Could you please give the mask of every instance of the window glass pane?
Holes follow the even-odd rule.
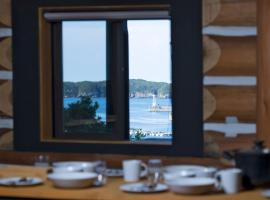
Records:
[[[63,94],[64,118],[64,133],[86,133],[93,132],[98,133],[107,131],[106,108],[107,103],[106,94],[106,21],[66,21],[62,23],[63,67],[63,72],[64,90]]]
[[[158,140],[171,142],[172,136],[172,119],[171,88],[171,27],[170,20],[128,20],[129,52],[129,109],[130,117],[129,121],[130,129],[130,138],[133,140],[137,140],[158,141]]]

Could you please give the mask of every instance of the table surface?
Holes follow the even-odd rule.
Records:
[[[186,196],[188,195],[178,195],[171,192],[158,193],[152,194],[139,194],[125,193],[119,190],[120,185],[123,184],[123,180],[120,178],[109,178],[108,182],[105,186],[96,188],[76,189],[58,189],[53,187],[50,181],[46,180],[46,169],[28,166],[23,166],[5,165],[0,167],[0,177],[17,176],[35,176],[40,177],[46,181],[43,185],[24,187],[10,187],[0,186],[0,197],[8,197],[23,198],[56,199],[75,199],[102,200],[164,200],[168,199],[173,200],[209,200],[213,199],[218,200],[254,200],[265,199],[260,195],[261,191],[260,189],[250,191],[246,191],[233,195],[226,195],[222,193],[218,194],[211,194],[194,196],[194,195]]]

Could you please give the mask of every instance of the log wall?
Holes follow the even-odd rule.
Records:
[[[0,150],[13,150],[13,143],[12,120],[13,113],[12,108],[12,68],[12,52],[11,45],[12,47],[11,28],[11,0],[0,0]]]
[[[204,65],[203,67],[204,75],[208,78],[215,77],[219,77],[224,79],[232,77],[238,78],[253,77],[257,78],[257,35],[251,35],[246,33],[234,34],[239,31],[247,30],[247,27],[256,29],[257,24],[256,19],[256,0],[203,0],[203,22],[204,28],[208,28],[207,34],[204,35],[203,44]],[[205,86],[204,92],[208,92],[204,97],[204,117],[205,123],[215,123],[226,124],[228,117],[232,117],[238,122],[248,124],[256,124],[257,118],[256,112],[257,86],[256,84],[245,85],[229,82],[233,79],[228,79],[227,84],[222,85],[218,83]],[[208,155],[217,155],[224,150],[250,147],[252,143],[257,137],[257,133],[249,134],[241,133],[241,129],[237,136],[229,138],[222,132],[208,131],[205,132],[205,141],[208,145],[205,146],[205,150]],[[214,28],[228,31],[225,33],[215,32],[209,33],[209,29],[214,30]],[[235,33],[230,35],[233,31]]]

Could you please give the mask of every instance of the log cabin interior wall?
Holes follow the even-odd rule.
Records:
[[[0,150],[12,150],[13,146],[12,118],[13,115],[12,110],[12,62],[11,37],[12,33],[11,28],[11,0],[0,0]]]
[[[206,155],[219,156],[222,151],[227,150],[243,148],[249,148],[257,137],[256,132],[256,107],[257,85],[257,67],[256,54],[257,38],[256,29],[257,25],[256,21],[256,0],[204,0],[203,7],[203,32],[204,38],[203,42],[204,48],[204,107],[204,129],[205,143],[211,145],[205,145],[205,151]]]
[[[249,147],[256,136],[256,76],[257,72],[256,61],[256,0],[203,0],[203,26],[204,64],[203,68],[204,74],[204,107],[205,151],[207,156],[219,156],[221,151],[228,149],[241,148]],[[0,150],[12,150],[12,81],[11,35],[12,35],[10,6],[11,8],[11,0],[0,0]],[[237,126],[242,122],[242,129]]]

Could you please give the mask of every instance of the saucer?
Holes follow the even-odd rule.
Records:
[[[262,196],[266,198],[270,198],[270,189],[268,189],[261,192],[261,194]]]
[[[124,184],[120,186],[120,190],[125,191],[123,192],[140,193],[152,193],[163,192],[168,190],[168,186],[164,184],[159,184],[155,187],[153,188],[147,187],[145,183],[141,183],[141,182],[139,183],[132,183]]]
[[[38,185],[43,183],[43,180],[41,178],[35,177],[7,177],[5,178],[1,178],[0,181],[0,185],[5,186],[27,186]]]

